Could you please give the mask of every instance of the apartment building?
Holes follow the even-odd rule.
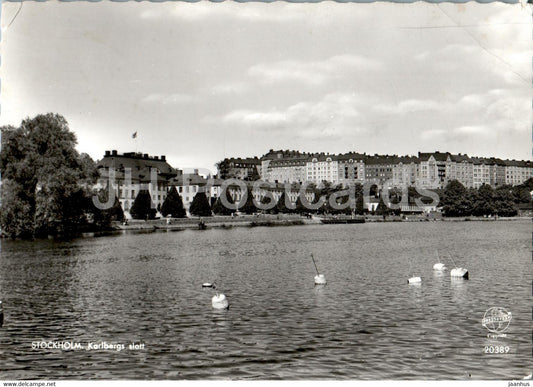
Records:
[[[318,184],[326,181],[335,185],[339,183],[339,164],[337,156],[322,153],[318,154],[312,155],[306,163],[307,181]]]
[[[350,152],[351,153],[341,154],[337,157],[338,165],[339,183],[346,187],[351,184],[358,183],[363,184],[365,180],[365,164],[364,160],[366,156],[365,154]]]

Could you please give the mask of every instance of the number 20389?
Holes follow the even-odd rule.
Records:
[[[484,349],[484,353],[489,354],[502,354],[509,353],[510,349],[510,347],[508,346],[500,346],[486,345]]]

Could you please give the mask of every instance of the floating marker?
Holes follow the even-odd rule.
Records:
[[[229,309],[229,304],[227,299],[225,295],[223,294],[219,294],[217,293],[212,299],[212,307],[215,309]]]
[[[326,279],[324,275],[319,273],[313,254],[311,254],[311,257],[313,261],[317,275],[314,277],[315,285],[326,285],[327,283]]]
[[[450,255],[450,258],[452,261],[455,267],[456,268],[452,269],[450,273],[451,277],[456,278],[462,278],[468,280],[469,278],[469,274],[467,269],[466,268],[458,267],[455,263],[452,257]]]
[[[443,271],[447,269],[444,263],[437,263],[433,266],[433,270],[438,271]],[[440,260],[440,259],[438,251],[436,251],[437,259],[439,262]]]
[[[422,280],[421,281],[421,277],[412,277],[408,279],[408,283],[411,284],[421,284]]]
[[[469,279],[469,275],[468,270],[464,268],[457,267],[453,269],[452,269],[450,273],[452,278],[462,278],[467,280]]]
[[[433,266],[433,270],[438,271],[443,271],[447,269],[444,263],[437,263]]]
[[[325,276],[323,274],[319,274],[314,277],[315,285],[326,285],[327,283]]]
[[[203,283],[202,286],[204,288],[216,288],[215,284],[213,283]]]

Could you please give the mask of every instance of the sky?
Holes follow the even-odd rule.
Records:
[[[19,125],[22,119],[51,111],[63,115],[78,138],[78,150],[100,160],[106,150],[133,151],[166,156],[171,165],[178,168],[206,168],[216,172],[214,164],[225,157],[260,156],[272,149],[292,149],[309,152],[358,152],[408,155],[436,150],[513,159],[532,159],[532,124],[531,63],[533,55],[530,5],[494,3],[434,4],[419,2],[411,4],[378,3],[358,4],[325,2],[312,4],[271,3],[97,2],[25,2],[15,19],[20,3],[2,3],[0,125]]]

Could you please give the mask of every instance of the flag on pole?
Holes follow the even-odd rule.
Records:
[[[132,137],[134,140],[137,136],[137,131],[133,133]]]

